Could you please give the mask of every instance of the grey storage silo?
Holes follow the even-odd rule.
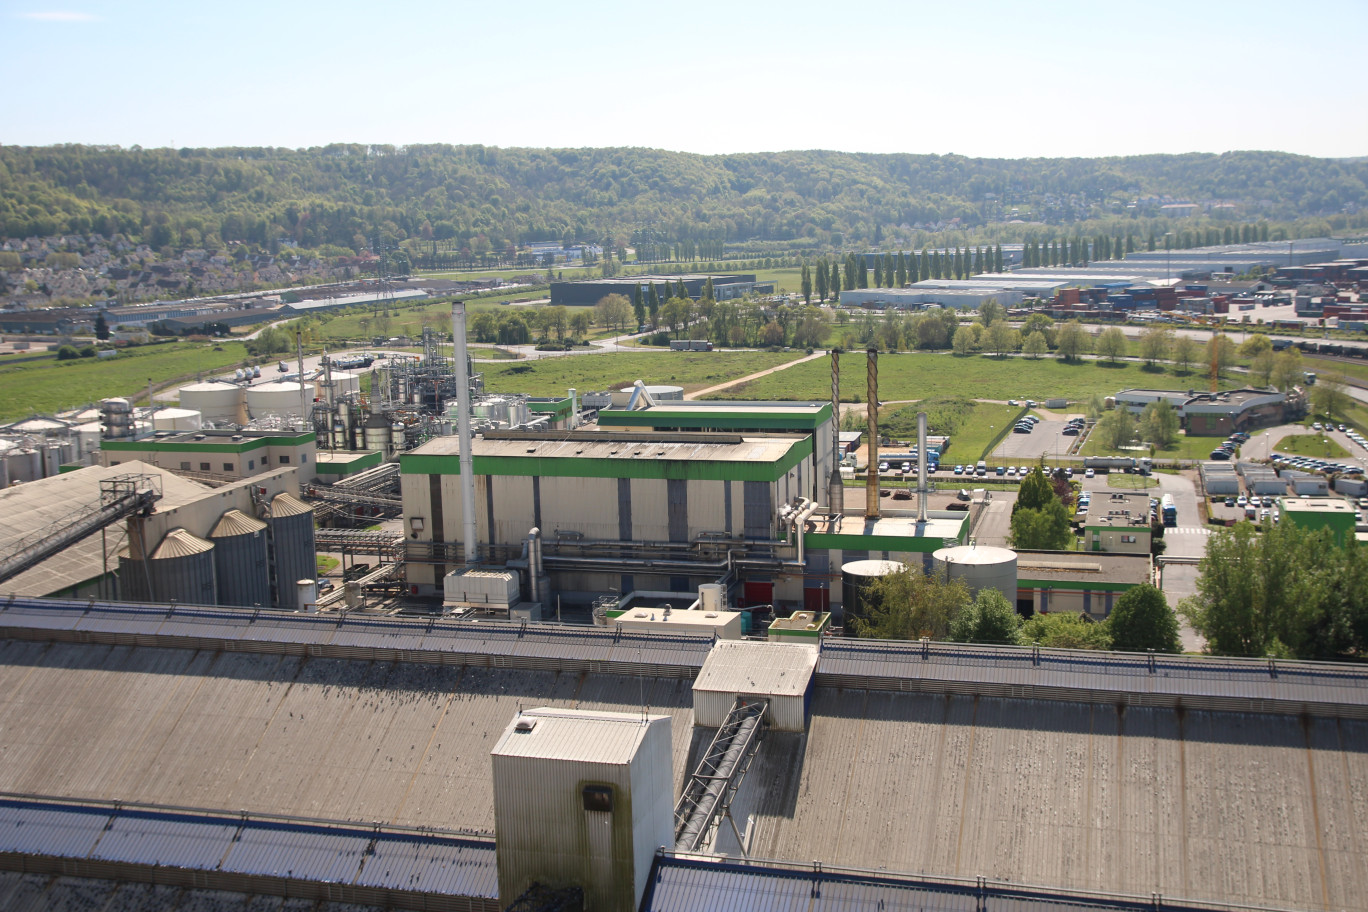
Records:
[[[214,552],[218,591],[218,604],[249,607],[254,606],[269,607],[272,603],[268,559],[268,535],[267,524],[238,510],[228,510],[220,519],[209,536],[215,546]]]
[[[120,577],[123,596],[127,600],[165,602],[174,601],[185,604],[214,605],[216,596],[216,585],[213,543],[197,537],[182,528],[176,528],[168,532],[147,561],[134,560],[125,556],[120,557]]]
[[[853,630],[852,619],[866,619],[866,592],[876,581],[884,576],[904,570],[906,565],[898,561],[880,560],[859,560],[845,563],[841,566],[842,584],[842,623],[848,636],[859,635]]]
[[[270,514],[267,521],[270,528],[272,573],[276,607],[287,610],[300,609],[295,585],[298,580],[316,578],[317,572],[313,509],[289,493],[280,493],[270,501]]]

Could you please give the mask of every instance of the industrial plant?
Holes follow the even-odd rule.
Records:
[[[1150,554],[1024,552],[978,543],[972,530],[986,503],[939,499],[925,457],[908,473],[905,499],[884,498],[878,470],[851,480],[839,425],[843,386],[859,395],[870,468],[880,460],[878,352],[871,350],[852,379],[832,351],[829,401],[687,401],[678,388],[646,382],[549,398],[488,393],[466,350],[464,304],[455,303],[450,336],[426,329],[420,356],[297,358],[273,379],[248,370],[183,386],[173,407],[109,398],[86,410],[4,427],[0,581],[0,903],[15,908],[199,908],[199,904],[465,910],[712,910],[764,899],[774,909],[1193,909],[1261,907],[1368,909],[1362,820],[1368,817],[1368,672],[1314,663],[863,639],[851,635],[878,579],[908,567],[1001,594],[1024,613],[1055,610],[1106,618],[1119,594],[1153,579]],[[920,414],[914,447],[923,456],[942,446]]]

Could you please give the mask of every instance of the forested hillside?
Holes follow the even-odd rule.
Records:
[[[21,237],[93,232],[124,235],[161,247],[244,241],[265,244],[287,235],[302,247],[358,252],[377,231],[395,239],[422,238],[479,251],[542,240],[612,241],[616,246],[651,242],[793,242],[811,246],[867,244],[910,226],[973,228],[1019,220],[1048,224],[1157,216],[1165,199],[1229,202],[1210,213],[1243,221],[1320,216],[1344,222],[1343,213],[1368,210],[1368,161],[1328,160],[1268,152],[1136,156],[1123,158],[994,160],[932,155],[867,155],[817,151],[709,156],[630,148],[582,149],[335,145],[307,150],[256,148],[153,150],[84,146],[0,147],[0,236]]]

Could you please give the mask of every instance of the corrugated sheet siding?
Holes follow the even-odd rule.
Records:
[[[669,542],[689,542],[687,481],[680,479],[668,479],[666,483],[667,487],[667,513]]]
[[[767,539],[771,537],[772,517],[774,507],[771,495],[771,485],[765,482],[747,481],[743,483],[743,503],[744,515],[743,534],[746,538]]]

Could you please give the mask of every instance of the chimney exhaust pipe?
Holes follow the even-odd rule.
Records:
[[[466,309],[464,301],[452,301],[452,321],[454,350],[453,354],[458,406],[459,467],[461,479],[462,503],[462,551],[467,567],[478,563],[478,541],[475,508],[475,485],[473,469],[473,437],[471,423],[470,379],[468,370],[466,328]]]

